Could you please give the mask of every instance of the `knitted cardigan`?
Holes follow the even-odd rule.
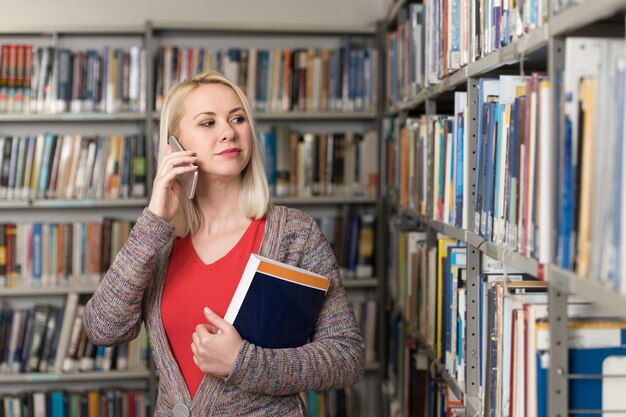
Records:
[[[193,401],[168,343],[161,316],[161,297],[174,238],[174,226],[145,208],[129,237],[87,305],[83,317],[89,338],[97,345],[112,346],[130,341],[138,335],[142,319],[145,323],[159,378],[158,395],[154,412],[155,417],[173,416],[173,406],[182,402],[193,417],[210,416],[214,417],[259,416],[271,417],[306,416],[306,412],[298,393],[313,390],[326,390],[346,387],[358,382],[364,371],[364,346],[354,314],[340,279],[338,266],[330,246],[313,219],[297,210],[275,205],[268,212],[264,234],[260,249],[261,255],[318,273],[329,278],[331,282],[310,342],[302,347],[285,349],[263,349],[244,340],[230,375],[222,379],[205,374]]]

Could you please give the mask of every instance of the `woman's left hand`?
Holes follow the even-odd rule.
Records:
[[[199,324],[192,336],[193,343],[191,345],[194,362],[203,373],[207,373],[218,376],[229,376],[240,349],[243,342],[241,337],[235,328],[207,307],[204,307],[204,314],[207,320],[208,324]]]

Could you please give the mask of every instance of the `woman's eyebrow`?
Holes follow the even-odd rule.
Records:
[[[201,112],[197,114],[194,118],[195,119],[200,116],[203,115],[215,116],[216,114],[216,113],[209,111],[204,111],[206,112]],[[237,107],[230,110],[229,113],[230,114],[234,113],[238,111],[243,111],[245,110],[241,107]]]

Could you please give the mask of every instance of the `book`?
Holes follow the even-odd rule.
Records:
[[[315,324],[327,291],[330,285],[330,280],[323,276],[297,267],[269,259],[253,253],[250,257],[224,318],[238,330],[242,338],[253,344],[266,348],[286,348],[302,346],[307,342]]]

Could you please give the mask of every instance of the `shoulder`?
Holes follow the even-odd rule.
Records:
[[[309,231],[316,223],[314,219],[310,216],[295,208],[277,205],[274,205],[268,210],[267,217],[269,224],[281,224],[284,229],[284,232],[288,232],[296,230],[301,231]]]
[[[266,233],[265,238],[267,253],[276,255],[276,259],[281,259],[287,256],[286,252],[302,252],[314,242],[319,242],[320,236],[319,228],[315,220],[310,216],[297,209],[281,206],[273,206],[268,210],[267,217]]]

